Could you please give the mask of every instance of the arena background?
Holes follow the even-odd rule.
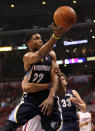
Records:
[[[43,37],[44,42],[48,40],[52,33],[50,26],[53,20],[53,11],[60,6],[68,5],[74,8],[76,12],[77,16],[77,22],[73,28],[63,36],[63,38],[58,42],[57,46],[55,45],[53,49],[57,55],[57,61],[61,69],[66,75],[69,79],[69,85],[71,89],[76,89],[80,94],[83,100],[86,102],[88,111],[92,112],[93,117],[93,121],[95,124],[95,0],[58,0],[44,0],[46,1],[38,0],[0,0],[0,126],[1,128],[8,116],[11,111],[19,101],[22,93],[21,88],[21,81],[25,73],[23,66],[22,58],[24,54],[27,50],[25,43],[25,38],[28,33],[32,33],[39,32]],[[17,130],[21,130],[20,128]]]

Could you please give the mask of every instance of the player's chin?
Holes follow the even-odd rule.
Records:
[[[40,49],[42,47],[43,43],[41,43],[38,45],[38,49]]]
[[[64,94],[59,94],[57,95],[60,99],[64,99],[65,98]]]
[[[56,94],[60,99],[64,99],[65,95],[64,91],[61,90],[60,92],[60,90],[56,92]]]

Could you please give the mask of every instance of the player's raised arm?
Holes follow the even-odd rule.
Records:
[[[27,44],[30,51],[31,52],[27,52],[24,56],[23,58],[24,66],[25,70],[27,71],[29,68],[31,63],[32,64],[33,64],[40,61],[41,59],[42,58],[48,54],[53,47],[53,46],[62,36],[68,29],[64,28],[62,28],[54,26],[54,24],[52,24],[52,28],[53,34],[48,41],[49,42],[47,42],[42,46],[43,43],[42,40],[41,36],[39,34],[35,34],[31,36],[31,34],[27,40]]]
[[[81,111],[86,112],[86,104],[85,103],[81,98],[79,94],[76,90],[72,90],[72,91],[74,95],[75,96],[70,98],[70,99],[73,103],[77,105],[77,106]]]
[[[51,50],[50,54],[52,58],[52,62],[51,71],[51,87],[50,92],[48,98],[44,100],[40,106],[41,108],[42,106],[42,110],[41,111],[45,114],[49,115],[52,111],[53,104],[55,95],[56,95],[56,93],[58,86],[58,77],[54,72],[54,68],[56,65],[56,56],[54,52],[52,51]]]

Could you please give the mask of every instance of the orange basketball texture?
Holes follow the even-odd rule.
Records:
[[[58,8],[55,10],[53,17],[54,21],[54,22],[57,26],[64,27],[64,26],[68,28],[70,28],[76,23],[77,17],[76,13],[73,8],[72,8],[68,6],[62,6]]]

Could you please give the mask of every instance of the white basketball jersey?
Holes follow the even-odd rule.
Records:
[[[91,113],[88,112],[84,113],[83,113],[79,111],[78,113],[79,115],[79,124],[84,124],[86,122],[90,122],[88,124],[81,127],[80,126],[80,131],[90,131],[91,129]]]

